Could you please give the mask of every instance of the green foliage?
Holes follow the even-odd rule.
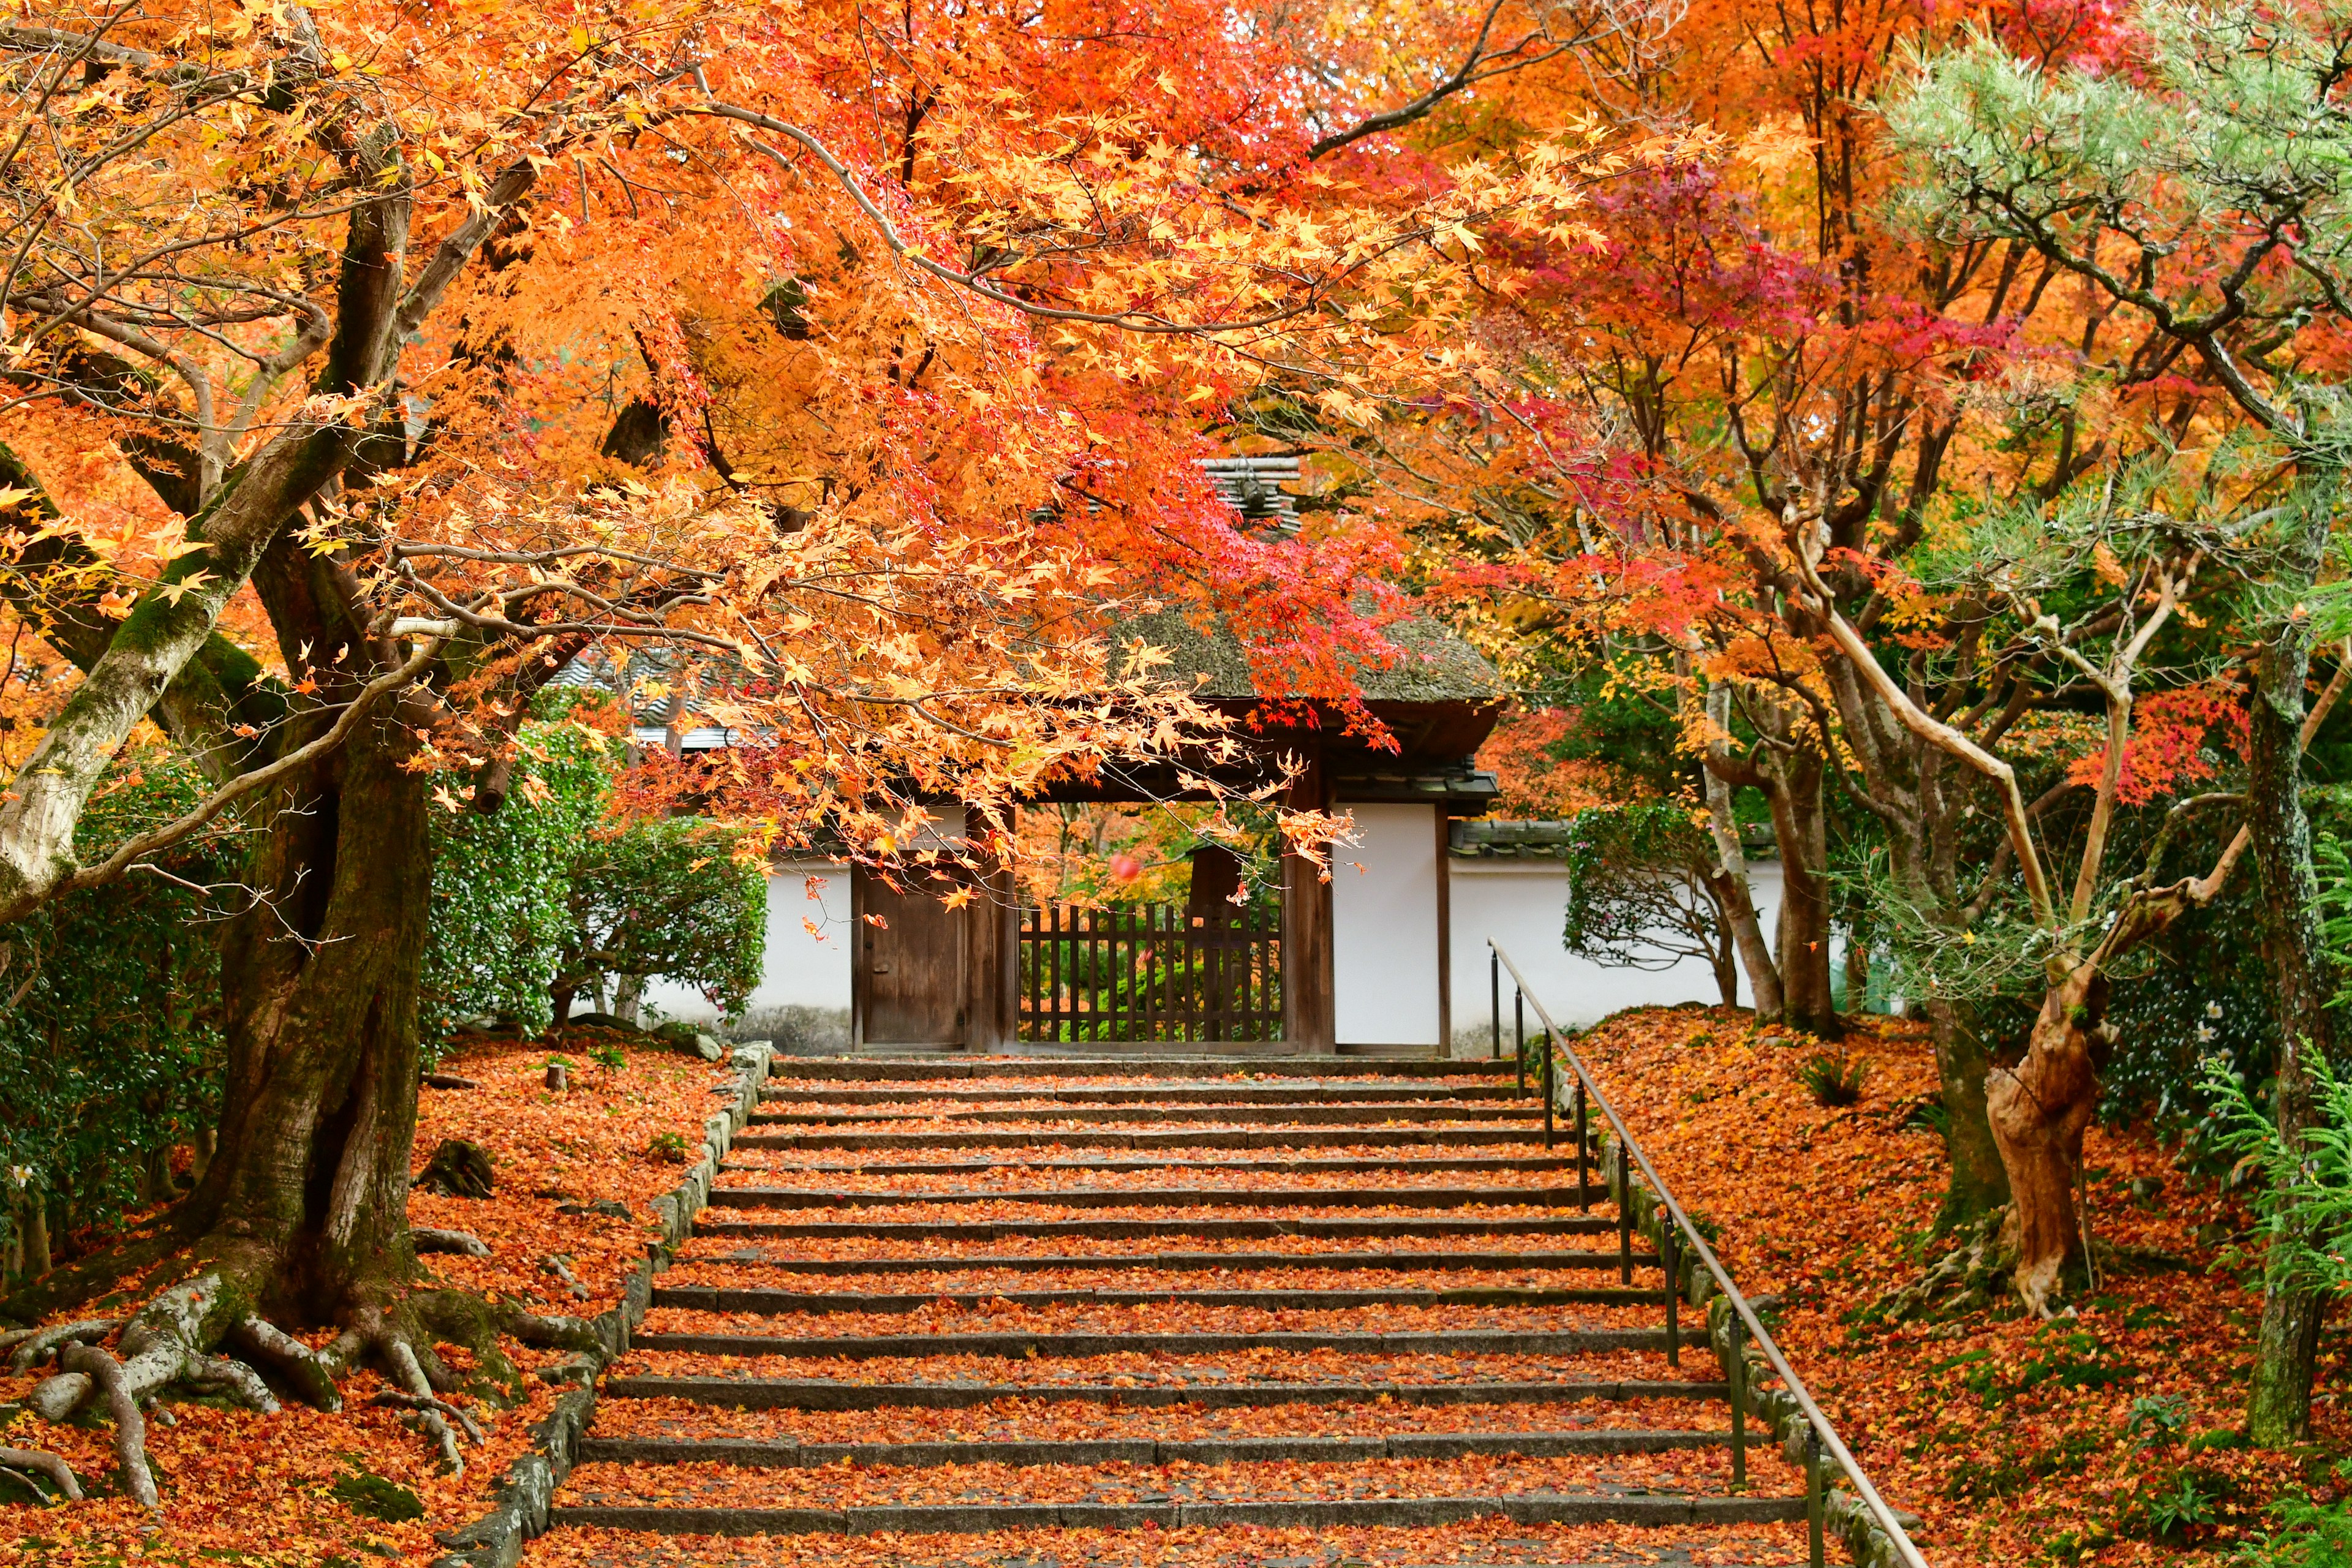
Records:
[[[441,814],[435,821],[434,910],[422,976],[421,1032],[428,1044],[445,1040],[454,1026],[480,1016],[509,1018],[534,1034],[551,1023],[551,984],[574,921],[567,897],[573,858],[603,814],[608,784],[606,742],[592,732],[569,724],[530,723],[522,729],[515,786],[498,812],[461,810]]]
[[[626,1065],[626,1055],[618,1046],[605,1045],[591,1047],[587,1053],[592,1061],[609,1071],[618,1071]]]
[[[2217,1108],[2212,1144],[2259,1177],[2253,1192],[2258,1230],[2267,1240],[2266,1265],[2273,1278],[2335,1294],[2352,1290],[2352,1085],[2324,1056],[2313,1052],[2310,1060],[2317,1116],[2298,1146],[2288,1143],[2273,1118],[2258,1106],[2239,1075],[2220,1060],[2207,1064],[2205,1085]]]
[[[1661,800],[1586,810],[1571,818],[1564,857],[1570,887],[1562,940],[1568,952],[1606,965],[1660,971],[1695,955],[1713,964],[1722,952],[1726,929],[1707,878],[1717,861],[1711,840],[1687,805]]]
[[[2273,1505],[2273,1511],[2278,1528],[2244,1542],[2230,1560],[2238,1568],[2352,1568],[2352,1502],[2342,1501],[2323,1505],[2305,1498],[2286,1498]]]
[[[1804,1061],[1798,1069],[1798,1077],[1816,1104],[1827,1108],[1847,1107],[1858,1103],[1872,1064],[1868,1058],[1853,1058],[1843,1052],[1816,1054]]]
[[[728,1012],[737,1011],[759,981],[764,952],[765,884],[760,870],[733,859],[734,837],[714,824],[669,818],[614,828],[603,822],[616,760],[610,743],[583,725],[541,720],[523,726],[516,784],[496,813],[453,811],[436,819],[433,923],[424,966],[422,1026],[428,1048],[478,1016],[509,1020],[532,1034],[551,1026],[555,990],[577,990],[609,973],[661,976],[698,987]]]
[[[108,887],[66,895],[0,932],[0,1191],[30,1193],[53,1205],[68,1203],[79,1222],[110,1223],[137,1197],[142,1154],[186,1141],[216,1119],[222,1055],[217,925],[234,905],[210,889],[229,880],[242,855],[232,824],[167,851],[155,865]],[[160,752],[135,758],[104,782],[79,824],[76,847],[87,864],[131,834],[182,816],[204,797],[206,782],[186,761]]]
[[[658,975],[698,989],[725,1014],[739,1013],[761,977],[766,921],[766,888],[761,869],[735,858],[736,837],[721,826],[693,819],[666,819],[635,825],[621,832],[590,838],[570,866],[569,931],[552,977],[558,989],[583,988],[602,974]]]
[[[689,1152],[685,1136],[674,1130],[655,1133],[648,1142],[647,1152],[653,1159],[665,1163],[682,1164],[688,1163]]]

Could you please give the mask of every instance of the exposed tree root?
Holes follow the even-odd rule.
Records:
[[[331,1368],[319,1353],[260,1317],[249,1316],[242,1320],[232,1331],[232,1336],[256,1353],[270,1361],[295,1385],[308,1403],[328,1412],[341,1411],[343,1402]]]
[[[391,1363],[397,1380],[404,1384],[417,1404],[415,1420],[420,1428],[436,1440],[453,1474],[463,1475],[464,1465],[454,1433],[447,1420],[440,1413],[444,1403],[434,1396],[435,1390],[414,1347],[404,1338],[388,1337],[382,1347]]]
[[[0,1447],[0,1468],[25,1480],[29,1489],[37,1490],[21,1472],[29,1471],[45,1476],[68,1500],[80,1500],[84,1494],[68,1464],[59,1456],[41,1450]]]
[[[491,1256],[490,1249],[475,1236],[462,1231],[431,1228],[413,1228],[410,1233],[414,1249],[417,1254],[452,1253],[484,1258]]]
[[[550,1256],[542,1259],[540,1266],[541,1271],[554,1275],[559,1278],[573,1299],[585,1300],[591,1293],[578,1279],[571,1268],[567,1258],[559,1254]]]
[[[58,1357],[58,1371],[37,1384],[26,1403],[44,1418],[60,1423],[100,1398],[112,1419],[123,1490],[148,1509],[161,1504],[145,1450],[146,1407],[173,1384],[226,1396],[256,1411],[275,1414],[280,1403],[258,1367],[266,1366],[307,1402],[325,1410],[343,1407],[337,1380],[365,1360],[380,1365],[395,1388],[372,1395],[368,1403],[399,1409],[456,1473],[464,1471],[459,1436],[479,1445],[487,1436],[435,1344],[463,1344],[475,1353],[467,1385],[493,1401],[522,1394],[522,1375],[499,1346],[502,1333],[536,1344],[596,1352],[602,1348],[593,1326],[580,1319],[540,1315],[457,1290],[427,1290],[397,1297],[395,1306],[361,1306],[334,1342],[317,1351],[252,1310],[259,1299],[250,1280],[273,1279],[275,1258],[250,1252],[214,1257],[204,1268],[154,1296],[129,1318],[89,1319],[43,1329],[11,1331],[0,1344],[19,1371]],[[68,1497],[81,1490],[62,1461],[33,1450],[0,1450],[0,1468],[44,1474]],[[98,1342],[119,1332],[111,1352]],[[168,1411],[157,1408],[153,1418],[169,1424]]]
[[[116,1446],[125,1490],[145,1509],[159,1509],[161,1501],[145,1456],[145,1425],[128,1368],[101,1348],[94,1345],[76,1344],[68,1347],[59,1359],[67,1373],[85,1374],[107,1401],[116,1429]]]
[[[486,1441],[486,1436],[478,1422],[460,1407],[437,1396],[383,1391],[373,1396],[369,1403],[374,1406],[401,1408],[438,1414],[446,1419],[454,1419],[462,1426],[470,1439],[478,1445]]]
[[[16,1346],[10,1363],[12,1371],[21,1373],[43,1363],[68,1344],[77,1341],[100,1341],[121,1326],[121,1320],[82,1320],[45,1329],[27,1331]]]

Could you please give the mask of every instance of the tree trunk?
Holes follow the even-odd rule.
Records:
[[[1868,1012],[1871,951],[1864,929],[1858,924],[1848,923],[1843,961],[1846,995],[1846,1012],[1850,1015],[1860,1015]]]
[[[1782,899],[1776,926],[1777,965],[1782,989],[1783,1016],[1790,1025],[1830,1039],[1841,1032],[1832,993],[1831,900],[1828,879],[1822,761],[1817,753],[1802,750],[1778,764],[1778,787],[1769,791],[1783,875]]]
[[[1727,1010],[1738,1007],[1738,969],[1735,959],[1734,945],[1729,921],[1721,919],[1718,922],[1717,945],[1713,963],[1722,1005]]]
[[[28,1277],[37,1279],[47,1274],[52,1266],[53,1253],[48,1215],[49,1197],[45,1194],[36,1193],[28,1195],[25,1234],[26,1268]]]
[[[2281,1050],[2276,1074],[2278,1126],[2288,1142],[2300,1146],[2320,1119],[2310,1064],[2315,1058],[2334,1058],[2335,1016],[2327,1009],[2330,967],[2316,913],[2317,883],[2311,861],[2309,826],[2300,797],[2304,701],[2312,640],[2308,617],[2297,616],[2278,626],[2256,665],[2251,722],[2246,810],[2253,857],[2263,882],[2262,914]],[[2266,1289],[2249,1394],[2248,1434],[2258,1446],[2275,1447],[2308,1439],[2318,1328],[2326,1303],[2315,1291],[2282,1281],[2274,1272]],[[2309,582],[2324,538],[2325,519],[2305,542],[2303,581]]]
[[[1748,974],[1759,1023],[1780,1022],[1784,1010],[1781,980],[1756,910],[1734,809],[1733,785],[1704,764],[1702,770],[1708,806],[1708,826],[1719,864],[1713,880],[1723,916]],[[1717,682],[1706,693],[1706,712],[1715,728],[1728,734],[1730,687]]]
[[[1926,1004],[1947,1113],[1944,1132],[1951,1177],[1937,1226],[1940,1231],[1987,1214],[2011,1201],[2009,1178],[1989,1121],[1986,1081],[1992,1066],[1990,1054],[1980,1034],[1977,1009],[1963,1002],[1937,998]]]
[[[1985,1086],[1987,1116],[2014,1200],[2014,1286],[2030,1309],[2047,1318],[2061,1289],[2064,1266],[2080,1253],[2081,1233],[2074,1198],[2084,1134],[2096,1106],[2097,1086],[2089,1039],[2105,1005],[2106,981],[2087,963],[2049,989],[2032,1028],[2027,1055],[2015,1069],[1992,1071]]]
[[[199,1247],[252,1275],[269,1315],[372,1328],[385,1301],[414,1272],[405,1214],[418,1081],[417,990],[431,885],[425,777],[399,766],[412,743],[394,724],[363,723],[337,755],[291,779],[265,807],[269,827],[247,876],[261,898],[229,927],[223,950],[228,1066],[217,1149],[186,1212],[186,1223],[210,1234]]]

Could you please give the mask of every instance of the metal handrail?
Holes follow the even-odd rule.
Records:
[[[1533,1007],[1552,1051],[1564,1055],[1590,1097],[1617,1132],[1621,1150],[1636,1161],[1654,1192],[1797,1403],[1813,1430],[1909,1568],[1928,1568],[1927,1562],[1866,1476],[1715,1253],[1671,1192],[1591,1072],[1560,1031],[1507,952],[1490,938],[1486,943],[1502,966],[1509,971],[1519,997]],[[1630,1204],[1630,1194],[1621,1183],[1620,1200]],[[1550,1100],[1550,1074],[1546,1075],[1547,1100]]]

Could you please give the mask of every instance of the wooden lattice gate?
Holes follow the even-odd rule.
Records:
[[[1022,909],[1018,947],[1018,1036],[1022,1040],[1051,1042],[1166,1041],[1231,1042],[1279,1040],[1283,1036],[1280,914],[1277,910],[1249,908],[1201,913],[1181,905],[1139,905],[1111,909],[1032,905]]]

